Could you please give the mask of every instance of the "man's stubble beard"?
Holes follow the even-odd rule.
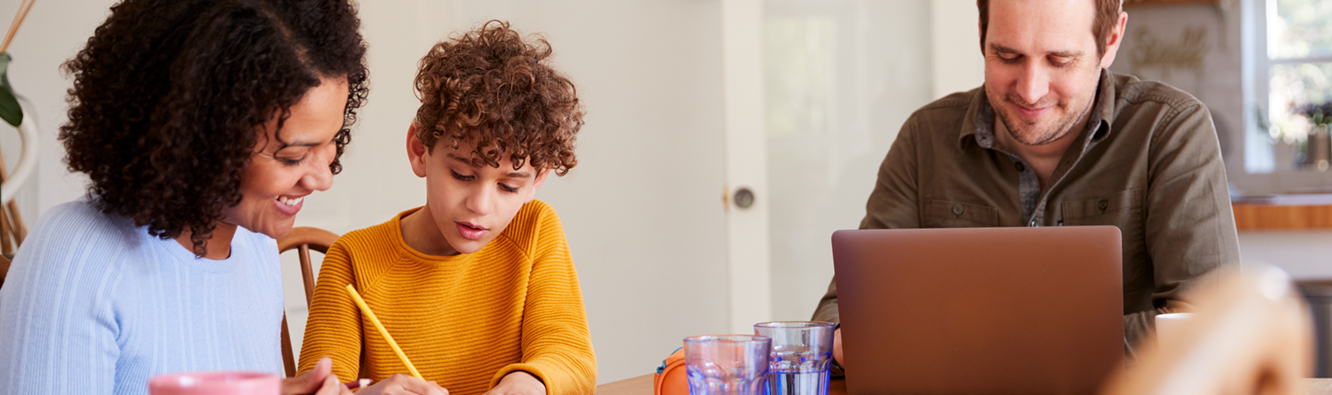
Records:
[[[1000,120],[1004,125],[1009,135],[1016,141],[1024,145],[1033,146],[1045,145],[1056,141],[1070,133],[1075,126],[1083,121],[1089,113],[1093,100],[1089,100],[1082,110],[1075,116],[1067,117],[1046,130],[1034,131],[1030,130],[1034,125],[1025,125],[1021,128],[1016,127],[1019,123],[1012,120],[1009,113],[994,106]],[[1015,102],[1011,96],[1004,100],[1009,104],[1016,106]],[[1067,108],[1067,104],[1056,103],[1056,108],[1062,109]]]

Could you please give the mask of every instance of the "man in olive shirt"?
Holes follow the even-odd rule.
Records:
[[[1238,267],[1238,244],[1217,137],[1208,109],[1191,95],[1159,82],[1149,82],[1107,71],[1121,42],[1127,18],[1117,0],[980,0],[980,39],[985,61],[985,84],[981,88],[944,97],[916,111],[903,126],[880,169],[877,183],[868,201],[861,229],[1026,226],[1116,225],[1122,233],[1125,344],[1129,347],[1151,330],[1155,315],[1184,307],[1180,292],[1198,284],[1201,276],[1222,267]],[[814,314],[814,320],[838,322],[835,280]],[[834,356],[842,360],[839,331]]]

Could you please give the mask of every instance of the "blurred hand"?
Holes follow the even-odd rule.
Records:
[[[448,391],[433,381],[425,381],[407,374],[396,374],[386,379],[378,382],[357,392],[358,395],[374,395],[378,394],[391,395],[448,395]]]
[[[314,369],[298,376],[283,380],[281,389],[282,395],[305,395],[309,394],[326,395],[350,395],[351,393],[339,380],[337,376],[331,373],[331,367],[332,363],[330,358],[324,357],[319,360]]]
[[[833,344],[833,357],[835,361],[845,369],[845,363],[843,359],[842,344],[840,329],[840,327],[835,330]]]
[[[533,375],[529,373],[521,371],[514,371],[504,376],[496,386],[484,395],[545,395],[547,391],[542,381]]]

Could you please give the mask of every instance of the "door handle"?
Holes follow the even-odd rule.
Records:
[[[746,187],[741,187],[734,193],[733,200],[736,206],[742,209],[747,209],[753,205],[755,198],[753,191]]]

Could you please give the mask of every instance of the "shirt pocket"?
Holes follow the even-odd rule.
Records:
[[[1072,199],[1062,202],[1061,207],[1064,224],[1072,226],[1108,225],[1119,227],[1121,234],[1123,271],[1125,292],[1143,289],[1151,289],[1153,281],[1149,261],[1146,256],[1144,220],[1145,212],[1145,192],[1141,189],[1130,189],[1097,198]]]
[[[998,215],[993,208],[982,205],[934,199],[929,199],[926,204],[924,210],[924,224],[926,228],[950,228],[973,227],[995,227],[999,225]]]
[[[1086,199],[1072,199],[1062,202],[1061,213],[1066,225],[1121,225],[1140,221],[1143,207],[1143,191],[1139,189],[1130,189],[1105,196]],[[1120,226],[1122,231],[1127,230]]]

